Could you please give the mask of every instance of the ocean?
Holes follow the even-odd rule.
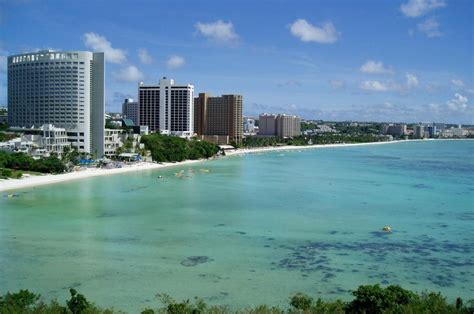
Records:
[[[200,297],[210,303],[239,307],[264,303],[286,307],[289,297],[298,292],[329,299],[351,299],[350,291],[362,284],[397,284],[416,291],[440,291],[452,301],[458,296],[468,299],[474,297],[474,154],[474,141],[448,140],[272,152],[237,156],[185,166],[92,178],[14,191],[19,197],[0,197],[0,294],[25,288],[40,293],[45,300],[56,298],[62,301],[69,297],[68,289],[72,287],[99,305],[133,312],[161,305],[155,295],[165,293],[178,300]],[[386,224],[393,228],[391,234],[381,231]]]

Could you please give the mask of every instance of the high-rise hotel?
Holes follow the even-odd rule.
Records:
[[[301,135],[301,120],[298,116],[282,114],[270,114],[264,113],[259,116],[259,135],[266,136],[276,136],[284,138],[288,138],[297,136]]]
[[[194,101],[194,116],[195,130],[198,136],[206,140],[214,142],[218,144],[228,144],[232,142],[241,143],[243,136],[243,95],[223,95],[220,97],[213,97],[206,93],[200,93],[198,97]]]
[[[182,85],[176,84],[174,80],[165,77],[160,80],[158,85],[145,85],[143,82],[139,84],[138,92],[139,98],[139,124],[148,126],[150,131],[155,132],[159,132],[162,134],[169,134],[188,137],[193,136],[194,132],[193,113],[194,86],[189,84]]]
[[[46,50],[37,52],[8,56],[8,122],[11,127],[38,128],[45,124],[49,124],[66,129],[69,142],[83,152],[94,154],[98,157],[102,157],[104,153],[104,133],[105,123],[104,94],[105,84],[104,65],[104,53],[95,53],[84,51],[59,51]]]

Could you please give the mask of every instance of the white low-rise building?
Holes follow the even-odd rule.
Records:
[[[121,136],[123,132],[123,130],[119,129],[105,129],[105,133],[104,131],[105,136],[104,143],[105,145],[104,154],[106,157],[110,157],[116,155],[117,149],[123,146],[122,138]]]
[[[70,146],[71,144],[68,139],[67,132],[65,128],[57,128],[50,124],[47,124],[40,127],[40,130],[42,130],[42,135],[40,135],[39,144],[40,147],[44,148],[47,153],[53,153],[62,154],[66,146]]]
[[[46,157],[53,153],[60,155],[63,153],[65,147],[71,146],[67,133],[66,128],[57,128],[50,124],[45,124],[38,128],[33,128],[29,129],[23,128],[13,129],[24,134],[21,137],[15,138],[7,142],[5,142],[0,145],[0,149],[16,152],[21,152],[32,155],[34,157]]]

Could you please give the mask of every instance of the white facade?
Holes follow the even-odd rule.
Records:
[[[169,134],[188,137],[194,135],[194,127],[193,123],[194,117],[194,108],[193,104],[194,100],[194,86],[189,84],[183,85],[175,84],[174,80],[165,78],[161,79],[158,85],[144,85],[142,81],[139,86],[139,121],[140,125],[148,125],[151,131],[158,131],[162,134]]]
[[[40,128],[42,130],[42,134],[39,145],[40,147],[45,149],[47,153],[56,153],[60,155],[63,153],[65,147],[71,145],[68,139],[66,129],[62,128],[57,128],[50,124],[44,125]]]
[[[117,129],[105,129],[105,134],[104,132],[105,137],[104,139],[105,147],[104,154],[106,157],[110,157],[115,155],[118,148],[122,146],[123,146],[122,137],[123,130]]]
[[[244,118],[243,129],[244,133],[248,133],[252,134],[255,133],[255,119],[251,118]]]
[[[466,130],[465,130],[459,126],[458,128],[452,128],[452,130],[453,136],[458,137],[463,137],[467,135],[468,135],[468,131]]]
[[[53,153],[60,155],[63,153],[65,147],[71,146],[66,129],[54,127],[52,124],[46,124],[48,125],[43,125],[39,128],[35,129],[13,129],[22,132],[26,132],[29,134],[25,134],[19,137],[3,143],[1,149],[10,151],[27,153],[34,157],[47,156]]]
[[[59,51],[45,50],[39,52],[8,56],[8,121],[11,126],[16,127],[37,128],[42,125],[49,124],[66,129],[69,140],[73,146],[77,147],[80,151],[95,154],[99,157],[103,155],[104,147],[104,129],[105,125],[104,112],[105,67],[104,58],[104,53],[95,53],[84,51]]]

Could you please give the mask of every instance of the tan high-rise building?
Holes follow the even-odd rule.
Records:
[[[259,116],[259,135],[266,136],[291,137],[299,136],[301,133],[301,120],[299,117],[290,115],[282,114],[277,115],[264,113]]]
[[[258,124],[259,128],[259,132],[258,133],[259,135],[270,136],[275,136],[276,134],[276,121],[277,115],[264,113],[259,116]]]
[[[289,115],[281,114],[277,116],[276,121],[276,126],[277,130],[276,131],[278,137],[283,137],[283,138],[299,136],[301,133],[301,119],[298,117]]]
[[[243,99],[242,95],[223,95],[220,97],[212,97],[206,93],[200,93],[198,97],[194,99],[194,118],[195,132],[204,139],[223,144],[227,144],[231,142],[241,143],[243,135]]]

